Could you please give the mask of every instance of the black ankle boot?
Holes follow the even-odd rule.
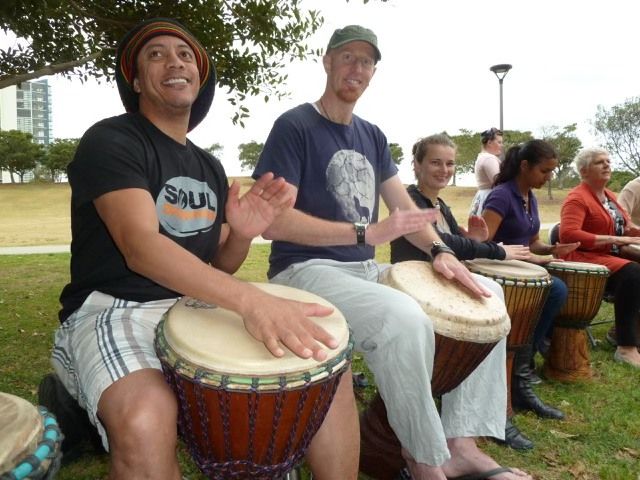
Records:
[[[537,375],[535,368],[535,363],[534,356],[532,356],[529,363],[529,370],[528,375],[529,383],[532,385],[537,385],[542,383],[542,379]]]
[[[85,452],[85,445],[97,452],[104,452],[102,441],[96,429],[90,422],[86,411],[79,406],[77,402],[68,392],[56,374],[50,373],[45,376],[39,385],[38,394],[38,403],[44,407],[51,413],[56,416],[57,422],[64,435],[64,439],[61,446],[63,454],[63,464],[69,464]]]
[[[515,409],[530,410],[537,414],[540,418],[561,419],[565,418],[563,412],[553,407],[546,405],[536,394],[532,389],[530,379],[531,372],[530,368],[531,350],[531,346],[527,346],[516,352],[514,360],[514,365],[512,387],[512,404]]]
[[[529,450],[534,448],[534,443],[529,439],[507,418],[505,428],[505,437],[503,442],[499,442],[505,444],[509,447],[513,449],[520,450]]]

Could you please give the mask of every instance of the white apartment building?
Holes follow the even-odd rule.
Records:
[[[18,130],[32,134],[35,142],[46,145],[53,141],[51,88],[46,79],[29,82],[24,82],[18,86],[11,86],[0,90],[0,130]],[[2,172],[1,182],[11,182],[8,172]]]

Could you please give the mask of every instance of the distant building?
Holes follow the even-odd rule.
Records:
[[[45,145],[53,142],[51,88],[46,80],[24,82],[18,86],[11,86],[0,90],[0,130],[17,130],[32,134],[35,142]],[[11,182],[8,172],[2,172],[2,182]],[[25,180],[31,179],[25,176]]]

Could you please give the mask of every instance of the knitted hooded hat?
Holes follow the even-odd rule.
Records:
[[[214,65],[210,57],[202,45],[188,30],[175,20],[164,18],[153,18],[140,23],[127,33],[119,44],[116,57],[116,81],[121,99],[127,112],[137,112],[139,108],[139,94],[133,90],[133,81],[136,75],[136,61],[138,54],[144,45],[152,38],[163,35],[175,36],[186,42],[193,51],[200,78],[200,89],[198,95],[191,108],[188,131],[192,130],[204,119],[210,108],[214,95],[216,78]]]

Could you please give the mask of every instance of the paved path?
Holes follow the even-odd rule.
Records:
[[[40,246],[29,246],[7,247],[0,247],[0,255],[14,255],[37,254],[60,253],[70,253],[70,245],[42,245]],[[258,237],[253,240],[253,244],[263,244],[270,243],[270,240],[267,240],[261,237]]]
[[[71,251],[69,245],[45,245],[43,246],[30,246],[8,247],[0,247],[0,255],[15,255],[36,254],[59,253],[67,253]],[[253,244],[263,244],[270,243],[270,240],[267,240],[261,237],[258,237],[253,240]],[[541,229],[549,230],[554,224],[553,223],[541,223]]]
[[[45,245],[43,246],[30,246],[8,247],[0,247],[0,255],[15,255],[36,254],[59,253],[67,253],[71,251],[69,245]],[[270,243],[270,240],[267,240],[261,237],[257,237],[252,242],[256,244],[263,244]],[[550,229],[555,223],[541,223],[541,229]]]

